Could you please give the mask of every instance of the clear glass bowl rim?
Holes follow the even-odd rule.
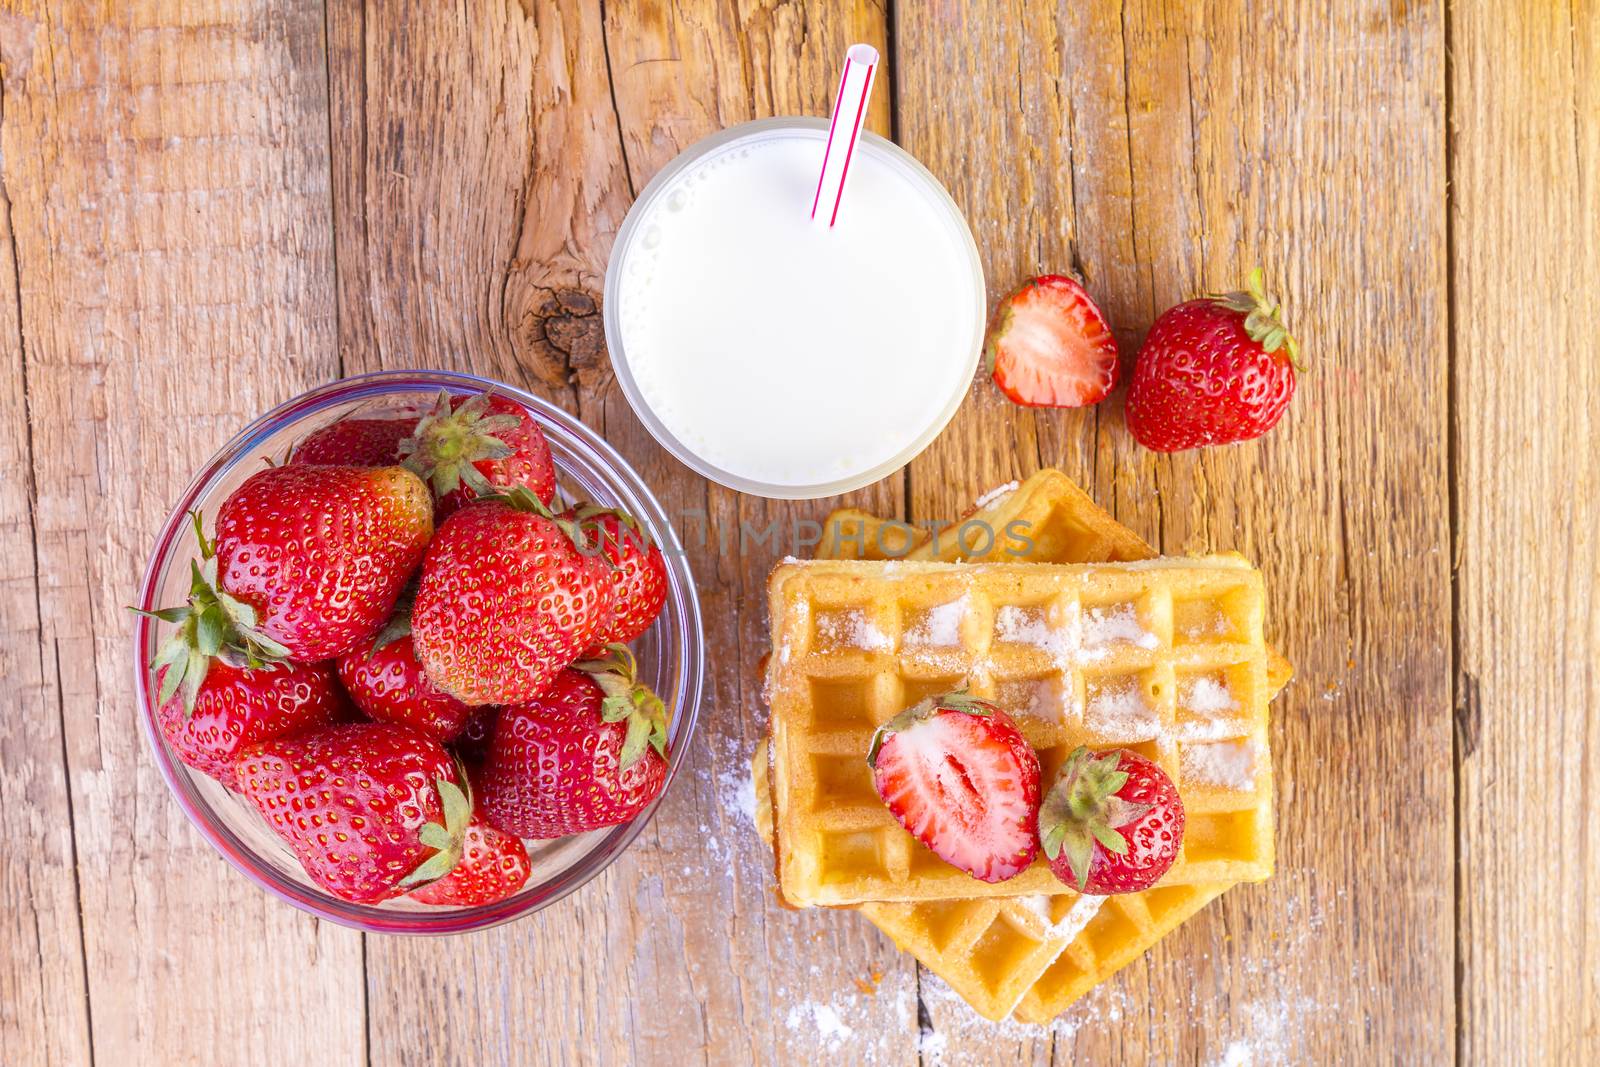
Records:
[[[472,392],[494,389],[528,406],[566,445],[589,452],[589,459],[605,469],[612,486],[662,537],[669,577],[668,606],[679,633],[677,682],[681,696],[673,710],[672,745],[665,784],[658,798],[632,821],[611,829],[592,843],[585,855],[544,883],[530,887],[508,900],[478,908],[399,910],[342,901],[314,887],[287,879],[215,816],[189,777],[195,773],[174,758],[159,730],[148,681],[156,624],[138,615],[133,634],[133,666],[140,721],[152,756],[167,786],[193,826],[237,870],[273,896],[322,919],[367,932],[438,935],[486,929],[535,912],[567,896],[608,867],[646,827],[667,794],[690,749],[698,721],[704,674],[703,632],[696,588],[680,540],[655,495],[626,461],[591,429],[557,406],[509,384],[461,372],[434,370],[377,371],[341,379],[304,392],[256,418],[218,450],[191,480],[162,527],[141,579],[137,606],[151,611],[159,578],[189,535],[188,511],[232,465],[260,441],[293,422],[349,401],[379,397],[403,387],[410,393],[425,388]]]

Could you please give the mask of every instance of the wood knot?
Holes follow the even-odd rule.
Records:
[[[576,386],[584,390],[598,390],[607,382],[610,371],[605,344],[603,318],[599,312],[599,302],[593,294],[581,288],[536,286],[524,289],[514,313],[507,318],[513,324],[512,340],[519,362],[532,369],[542,382],[554,387]]]

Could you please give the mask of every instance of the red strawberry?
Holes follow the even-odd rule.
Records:
[[[428,679],[414,653],[413,640],[408,632],[369,650],[358,650],[340,657],[337,662],[338,675],[356,706],[372,720],[410,726],[442,742],[454,741],[472,716],[473,709],[440,690]]]
[[[1062,882],[1079,891],[1098,895],[1137,892],[1150,888],[1172,866],[1181,845],[1185,822],[1184,809],[1174,784],[1160,767],[1134,751],[1122,749],[1096,754],[1081,746],[1067,758],[1038,815],[1041,843],[1053,872]]]
[[[498,902],[518,892],[526,882],[531,871],[531,864],[525,845],[519,838],[502,832],[483,819],[481,810],[475,810],[466,828],[461,859],[456,868],[443,878],[410,893],[411,898],[423,903],[438,905],[481,906]]]
[[[183,763],[213,777],[230,789],[238,788],[232,765],[241,748],[259,742],[352,719],[352,711],[328,664],[267,664],[255,669],[234,665],[219,657],[208,665],[190,710],[185,707],[185,694],[175,691],[181,667],[167,666],[157,668],[157,684],[166,695],[156,712],[162,733]]]
[[[402,467],[305,466],[290,465],[258,471],[226,499],[217,516],[216,554],[220,569],[220,588],[258,613],[260,632],[286,649],[289,657],[306,663],[331,658],[367,646],[389,618],[399,596],[424,553],[432,533],[432,507],[426,485]]]
[[[604,644],[631,642],[647,630],[661,611],[667,597],[668,583],[666,566],[660,549],[634,518],[620,511],[585,505],[562,516],[578,522],[592,520],[600,538],[605,557],[612,567],[610,578],[614,593],[610,616],[590,656],[599,655]]]
[[[555,517],[532,493],[519,487],[502,499],[480,501],[457,511],[442,525],[425,558],[412,617],[414,649],[427,674],[439,688],[468,704],[511,704],[537,697],[558,673],[594,644],[607,620],[613,596],[609,566],[594,544],[592,527]]]
[[[212,543],[205,536],[199,512],[190,513],[199,549],[199,560],[191,560],[191,588],[186,606],[138,613],[173,624],[176,628],[162,645],[151,667],[157,692],[157,718],[163,734],[181,761],[234,788],[232,761],[241,747],[274,737],[343,720],[353,713],[327,664],[295,665],[282,660],[288,651],[258,631],[255,609],[220,590],[217,581],[218,564]]]
[[[878,794],[905,829],[945,861],[988,883],[1003,881],[1023,871],[1037,855],[1037,817],[1040,789],[1040,762],[1010,717],[993,704],[972,697],[964,691],[929,698],[895,716],[875,733],[867,757]]]
[[[1139,353],[1126,405],[1128,427],[1140,443],[1153,451],[1166,452],[1257,439],[1280,421],[1293,395],[1300,364],[1297,345],[1281,323],[1279,309],[1266,295],[1259,267],[1249,277],[1247,290],[1181,304],[1163,313],[1150,330]]]
[[[634,659],[624,646],[610,646],[606,660],[581,663],[582,670],[564,669],[541,697],[502,709],[483,776],[482,809],[492,824],[521,838],[549,839],[624,823],[639,814],[662,790],[666,773],[666,715],[661,700],[636,681]]]
[[[296,444],[289,460],[291,464],[315,465],[389,466],[401,463],[400,445],[415,429],[417,418],[344,418],[312,432]]]
[[[1000,302],[993,316],[986,345],[986,362],[997,386],[1012,401],[1029,406],[1083,407],[1103,400],[1116,383],[1119,374],[1118,347],[1104,316],[1077,280],[1059,275],[1045,275],[1027,282]]]
[[[556,480],[553,458],[541,427],[524,406],[498,393],[451,397],[442,391],[433,410],[416,424],[415,432],[399,445],[404,464],[428,482],[436,495],[441,520],[465,503],[482,496],[520,486],[528,488],[546,505],[554,499]]]
[[[269,741],[245,749],[234,764],[241,793],[255,805],[275,832],[289,844],[311,879],[334,896],[360,903],[374,903],[396,896],[447,875],[459,861],[472,804],[460,785],[458,765],[439,743],[407,727],[378,723],[354,723]]]

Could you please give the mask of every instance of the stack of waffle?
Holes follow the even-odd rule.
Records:
[[[988,500],[961,525],[934,536],[850,510],[831,515],[819,560],[780,564],[769,581],[773,649],[766,676],[773,728],[754,759],[759,823],[775,854],[779,892],[786,905],[854,907],[989,1018],[1046,1023],[1079,996],[1124,966],[1234,882],[1266,879],[1273,865],[1271,764],[1267,736],[1267,706],[1291,671],[1262,639],[1264,599],[1260,575],[1238,556],[1165,560],[1094,504],[1059,471],[1047,470]],[[1133,748],[1160,765],[1177,785],[1188,816],[1182,852],[1162,881],[1145,892],[1103,898],[1079,895],[1057,881],[1043,860],[1006,882],[982,883],[940,859],[904,831],[877,797],[865,757],[874,729],[922,697],[963,687],[1008,709],[1040,757],[1046,785],[1072,748]]]

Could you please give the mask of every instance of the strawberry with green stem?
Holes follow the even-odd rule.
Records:
[[[662,610],[668,593],[668,575],[662,551],[636,518],[618,509],[585,504],[564,513],[564,517],[580,523],[591,523],[606,559],[611,564],[612,605],[607,622],[588,657],[597,657],[606,644],[631,642],[647,630]]]
[[[459,862],[473,807],[461,766],[437,741],[408,727],[379,723],[352,723],[271,740],[244,749],[234,764],[240,790],[296,855],[309,877],[330,894],[358,903],[376,903],[424,886],[448,875]]]
[[[441,392],[432,410],[419,419],[412,434],[399,444],[401,462],[428,483],[436,498],[441,519],[471,500],[523,485],[548,506],[554,499],[556,486],[555,467],[548,443],[537,421],[523,405],[499,393],[487,392],[466,397]]]
[[[401,593],[422,558],[433,533],[433,506],[426,485],[403,467],[311,466],[289,465],[258,471],[227,497],[218,512],[216,523],[217,590],[254,609],[257,629],[299,662],[314,662],[343,655],[369,643],[387,621]]]
[[[422,903],[463,907],[476,907],[494,903],[513,895],[525,885],[531,871],[531,862],[526,847],[520,838],[497,829],[484,818],[479,803],[466,827],[460,861],[445,877],[410,892],[409,897]],[[481,795],[481,790],[474,790],[475,797]]]
[[[558,517],[530,490],[517,486],[505,494],[483,499],[456,511],[442,524],[424,559],[411,623],[415,653],[433,684],[468,705],[519,703],[537,697],[559,672],[595,644],[608,620],[614,595],[610,566],[598,547],[593,520]]]
[[[1281,306],[1267,295],[1261,268],[1251,271],[1245,290],[1182,303],[1164,312],[1153,325],[1140,349],[1126,404],[1127,426],[1141,445],[1154,451],[1169,452],[1250,440],[1262,436],[1282,419],[1296,388],[1296,372],[1304,370],[1297,343],[1283,324]]]
[[[562,671],[540,697],[501,709],[482,777],[482,803],[485,816],[497,828],[520,837],[544,840],[619,824],[635,817],[661,792],[667,771],[667,716],[663,702],[637,679],[637,663],[624,645],[610,645],[602,657]]]
[[[342,721],[353,716],[347,700],[328,664],[294,664],[282,659],[287,651],[255,629],[255,609],[217,589],[215,549],[204,533],[200,513],[190,513],[200,550],[200,561],[191,561],[190,602],[180,607],[137,613],[175,625],[150,667],[157,693],[156,722],[179,761],[212,777],[231,789],[236,787],[232,764],[239,750],[253,743]]]
[[[1171,867],[1181,847],[1185,823],[1184,809],[1176,788],[1162,768],[1134,751],[1121,749],[1098,753],[1081,746],[1069,755],[1039,811],[1040,842],[1054,874],[1065,884],[1084,893],[1103,894],[1138,892],[1153,886]]]

